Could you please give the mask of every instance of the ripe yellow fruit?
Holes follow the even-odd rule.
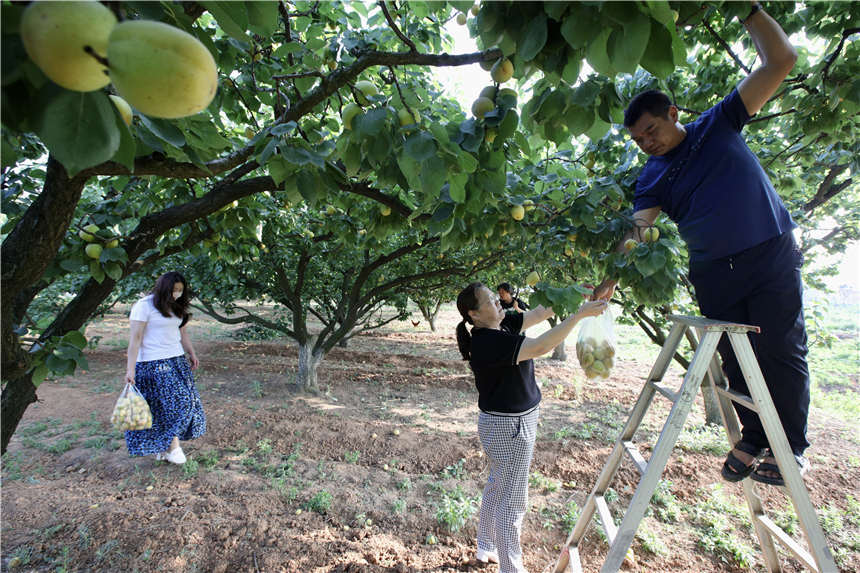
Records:
[[[367,105],[371,102],[366,98],[379,95],[378,88],[370,81],[366,80],[363,80],[356,82],[355,87],[359,92],[357,96],[358,103],[365,107]]]
[[[515,205],[511,208],[510,213],[512,218],[517,221],[521,221],[524,217],[525,211],[524,207],[520,205]]]
[[[485,135],[485,141],[490,144],[492,144],[493,143],[497,136],[497,130],[492,128],[490,128],[486,130]]]
[[[329,60],[327,63],[327,66],[330,71],[334,71],[337,67],[337,62],[333,60]]]
[[[569,233],[567,236],[567,240],[572,243],[573,243],[576,241],[577,237],[576,233]]]
[[[626,240],[623,245],[626,251],[631,251],[636,247],[638,243],[633,239],[631,238]]]
[[[659,237],[659,232],[658,228],[654,227],[648,227],[641,233],[642,239],[646,242],[656,242]]]
[[[495,105],[491,99],[484,97],[479,97],[473,102],[472,109],[472,114],[479,118],[483,118],[485,114],[491,111],[495,108]]]
[[[118,110],[123,120],[127,126],[131,125],[133,118],[133,112],[131,108],[127,102],[122,98],[118,96],[114,95],[109,95],[109,97]]]
[[[412,114],[406,108],[402,108],[398,110],[398,118],[401,126],[404,126],[416,124],[420,122],[420,115],[416,110],[412,110]]]
[[[537,271],[533,270],[526,278],[526,282],[530,287],[534,287],[540,280],[540,276]]]
[[[361,107],[354,103],[349,103],[343,108],[342,115],[343,124],[345,129],[352,130],[352,120],[357,114],[361,112]]]
[[[526,212],[534,211],[535,207],[534,201],[530,200],[531,199],[527,199],[523,201],[523,205]]]
[[[205,109],[215,96],[218,84],[218,75],[214,59],[206,47],[198,40],[182,30],[160,22],[138,20],[123,22],[115,26],[110,35],[107,52],[110,65],[110,78],[119,94],[138,110],[149,116],[164,118],[179,118],[195,114]]]
[[[105,66],[84,50],[88,45],[94,53],[104,58],[107,54],[108,38],[117,21],[110,9],[97,1],[75,2],[57,2],[37,1],[29,5],[23,12],[20,24],[20,35],[28,56],[52,81],[69,90],[85,92],[99,89],[110,82]]]
[[[114,248],[118,247],[119,243],[118,239],[112,239],[105,244],[106,248]]]
[[[99,259],[100,256],[103,250],[102,246],[96,243],[91,243],[86,246],[85,251],[87,256],[93,259]]]
[[[456,20],[459,25],[465,25],[467,21],[467,17],[465,13],[460,13],[456,16]]]
[[[244,134],[249,139],[251,139],[256,135],[254,130],[250,127],[246,127]]]
[[[512,62],[508,59],[504,59],[496,62],[491,71],[491,76],[494,81],[498,83],[505,83],[513,77],[514,69]]]
[[[477,16],[479,12],[480,9],[478,5],[476,4],[470,8],[470,11],[473,16]]]
[[[391,208],[387,205],[381,205],[380,208],[380,214],[384,217],[388,217],[391,213]]]
[[[508,265],[510,270],[514,270],[515,268],[515,264],[513,262],[509,262],[509,264]]]

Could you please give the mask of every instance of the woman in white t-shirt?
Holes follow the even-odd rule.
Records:
[[[150,429],[124,432],[129,453],[133,456],[156,455],[156,459],[181,464],[187,461],[178,441],[201,437],[206,432],[206,421],[199,394],[195,386],[192,370],[197,368],[199,363],[187,330],[187,324],[191,315],[187,312],[190,300],[186,281],[180,273],[171,271],[158,278],[150,294],[133,305],[130,316],[131,331],[128,352],[126,382],[134,384],[148,402],[153,416],[153,423]]]

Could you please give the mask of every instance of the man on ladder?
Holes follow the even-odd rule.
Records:
[[[640,231],[652,225],[662,210],[675,222],[690,254],[690,275],[701,313],[711,319],[760,326],[761,334],[749,337],[788,440],[802,474],[810,467],[803,454],[808,445],[806,435],[809,398],[809,380],[800,270],[802,258],[791,231],[796,226],[760,164],[739,133],[745,124],[764,106],[793,68],[797,55],[784,31],[755,1],[743,23],[754,42],[761,63],[724,99],[686,126],[678,121],[678,109],[663,92],[652,90],[637,95],[626,108],[624,124],[641,150],[650,156],[637,181],[634,208],[634,227],[617,246],[620,252],[626,239],[641,240]],[[742,436],[727,457],[721,475],[732,483],[752,475],[753,480],[774,485],[785,485],[772,455],[758,414],[742,406],[734,406],[743,427]],[[750,394],[729,341],[725,336],[718,346],[732,390]],[[611,298],[617,282],[609,278],[595,289],[594,298]]]

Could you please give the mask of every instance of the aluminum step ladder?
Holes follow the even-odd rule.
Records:
[[[728,323],[703,318],[671,315],[674,324],[624,427],[559,556],[554,569],[555,573],[581,573],[582,569],[578,546],[584,537],[596,511],[603,525],[610,548],[600,573],[613,573],[620,569],[682,429],[700,387],[705,391],[717,393],[723,423],[731,445],[740,439],[739,423],[731,402],[735,401],[759,414],[771,448],[810,549],[805,549],[767,516],[753,480],[745,479],[741,482],[767,568],[771,572],[782,571],[775,543],[779,542],[809,569],[819,573],[837,573],[837,568],[826,541],[748,338],[747,334],[761,331],[757,326]],[[624,454],[629,456],[642,476],[620,524],[616,526],[604,495],[623,460]],[[647,461],[632,440],[657,392],[669,399],[673,405],[650,457]],[[676,391],[664,384],[662,380],[681,341],[692,334],[688,329],[696,329],[699,342],[680,388]],[[751,394],[747,396],[729,389],[719,364],[717,345],[723,334],[728,336]],[[707,375],[710,383],[702,384]]]

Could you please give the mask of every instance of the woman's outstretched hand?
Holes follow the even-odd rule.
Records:
[[[127,372],[125,376],[125,383],[133,385],[135,384],[135,372],[131,370],[127,371]]]
[[[581,317],[598,316],[604,312],[608,306],[608,301],[604,300],[592,300],[584,303],[576,313]]]

